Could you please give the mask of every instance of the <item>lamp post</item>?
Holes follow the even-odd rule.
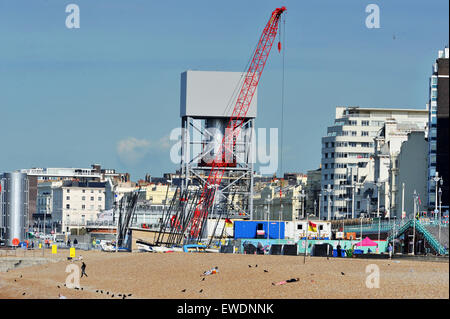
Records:
[[[417,194],[415,189],[414,192],[414,208],[413,225],[413,246],[412,255],[415,255],[415,228],[416,220],[417,200]]]
[[[281,225],[282,217],[283,209],[283,205],[281,202],[280,207],[279,222],[279,241],[277,242],[280,242],[281,236]]]
[[[314,200],[314,215],[317,216],[316,214],[317,214],[316,210],[317,206],[317,202],[318,201]]]
[[[355,187],[357,186],[353,185],[353,179],[352,181],[352,187],[351,185],[352,191],[352,218],[353,220],[355,216],[354,215],[354,205],[355,207],[354,198]]]
[[[345,198],[346,204],[346,219],[348,219],[349,215],[350,207],[349,209],[349,204],[351,201],[351,199],[349,198]]]
[[[370,217],[370,198],[368,194],[367,196],[367,200],[366,198],[367,206],[367,212],[369,219]]]
[[[362,214],[360,211],[360,222],[361,220],[360,229],[360,240],[362,240],[362,235],[363,237],[362,232]]]
[[[318,214],[320,220],[321,210],[321,205],[320,205],[322,197],[322,192],[319,192],[319,196],[318,207]]]
[[[438,184],[441,179],[441,178],[438,173],[436,170],[435,177],[433,179],[435,182],[435,205],[434,216],[436,220],[436,215],[438,212],[437,206],[438,204]]]
[[[269,241],[270,237],[269,239],[270,231],[270,202],[272,201],[270,196],[268,195],[266,199],[267,204],[268,202],[267,209],[268,207],[267,214],[267,238]]]
[[[380,191],[381,183],[379,182],[376,183],[377,189],[377,209],[378,227],[378,243],[380,240],[380,230],[381,226],[380,209]]]
[[[305,216],[305,210],[304,199],[306,196],[304,191],[303,188],[297,198],[300,202],[300,207],[302,218],[302,220]],[[300,215],[299,213],[297,219],[300,220]]]
[[[401,218],[403,219],[405,215],[406,218],[406,214],[404,210],[404,195],[405,187],[405,183],[402,183],[402,214]]]
[[[439,188],[439,226],[438,231],[439,229],[438,236],[440,246],[438,247],[441,247],[441,213],[442,195],[442,188]],[[439,254],[441,254],[441,248],[439,248]],[[442,183],[442,178],[441,181]]]
[[[331,185],[329,183],[328,186],[326,190],[324,191],[326,191],[328,195],[327,196],[327,209],[328,213],[327,216],[327,220],[330,220],[330,207],[331,209],[330,203],[330,199],[331,195],[330,195],[332,191],[331,189]]]

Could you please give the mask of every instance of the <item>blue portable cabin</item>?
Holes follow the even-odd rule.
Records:
[[[267,239],[267,235],[271,239],[284,239],[285,235],[285,222],[273,221],[262,220],[260,221],[234,221],[233,225],[234,229],[234,239],[251,239],[262,238]]]

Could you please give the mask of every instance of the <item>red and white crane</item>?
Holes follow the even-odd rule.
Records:
[[[235,147],[236,141],[255,92],[268,57],[278,31],[279,23],[282,13],[287,9],[283,6],[274,10],[264,29],[254,53],[249,67],[246,74],[235,105],[224,135],[223,139],[216,157],[212,164],[207,180],[203,188],[202,193],[194,211],[193,217],[190,221],[190,239],[198,239],[202,226],[208,215],[210,209],[214,201],[214,195],[222,180],[227,164],[227,152],[231,152]],[[278,43],[278,50],[281,50],[281,43]]]

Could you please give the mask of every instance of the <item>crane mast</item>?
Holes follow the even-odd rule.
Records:
[[[274,10],[262,33],[246,74],[230,119],[226,128],[224,136],[217,155],[211,166],[211,169],[194,212],[193,218],[190,221],[190,239],[198,239],[204,222],[208,215],[210,207],[213,205],[215,193],[220,184],[226,168],[228,156],[235,147],[237,138],[239,134],[246,115],[249,108],[271,49],[277,34],[280,18],[286,9],[284,6]]]

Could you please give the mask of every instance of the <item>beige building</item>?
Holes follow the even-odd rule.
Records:
[[[152,205],[164,205],[169,204],[175,193],[176,189],[177,188],[169,185],[164,185],[160,184],[156,185],[154,184],[150,184],[141,188],[144,189],[146,193],[146,199],[147,201],[151,201]]]
[[[269,210],[269,220],[278,220],[287,221],[298,220],[302,215],[304,204],[303,199],[300,195],[303,188],[302,185],[285,186],[281,188],[281,198],[280,195],[280,182],[274,182],[266,185],[260,192],[255,194],[254,201],[254,207],[253,220],[267,220],[268,218],[267,214]]]

